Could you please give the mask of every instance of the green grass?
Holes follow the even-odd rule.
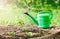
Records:
[[[23,25],[24,24],[35,25],[35,24],[32,19],[24,14],[23,15],[23,10],[26,11],[22,8],[13,8],[15,9],[9,8],[7,7],[6,9],[2,9],[2,11],[0,8],[0,25]],[[52,24],[60,25],[60,11],[58,10],[52,10],[53,12],[53,17],[51,21]],[[35,18],[37,14],[38,13],[33,12],[30,12],[30,14],[34,16]]]
[[[6,8],[1,10],[0,8],[0,25],[17,25],[30,24],[31,25],[32,24],[30,18],[23,14],[22,10],[24,9],[15,8],[15,9],[10,8]]]
[[[53,24],[60,25],[60,11],[58,10],[53,10],[53,17],[51,23]]]

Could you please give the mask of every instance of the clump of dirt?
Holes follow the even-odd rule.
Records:
[[[48,29],[45,29],[39,28],[36,26],[32,26],[28,25],[24,26],[26,25],[20,26],[14,26],[10,25],[12,26],[0,26],[0,39],[60,39],[60,27],[58,26],[52,26]]]

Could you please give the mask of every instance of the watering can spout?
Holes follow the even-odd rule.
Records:
[[[32,15],[28,14],[28,12],[23,13],[26,14],[28,16],[38,25],[38,23],[37,19],[35,19]]]

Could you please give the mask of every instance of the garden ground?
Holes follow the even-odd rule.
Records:
[[[60,39],[60,27],[58,26],[52,26],[48,29],[45,29],[39,28],[35,26],[27,25],[16,26],[10,25],[6,25],[8,26],[0,26],[0,39]]]

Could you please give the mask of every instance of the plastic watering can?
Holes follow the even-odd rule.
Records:
[[[44,10],[46,11],[42,11],[38,12],[37,17],[37,19],[36,19],[31,15],[26,12],[25,14],[29,16],[38,26],[38,27],[42,28],[46,28],[44,29],[49,28],[50,28],[50,22],[52,18],[53,15],[51,11],[49,10]]]

